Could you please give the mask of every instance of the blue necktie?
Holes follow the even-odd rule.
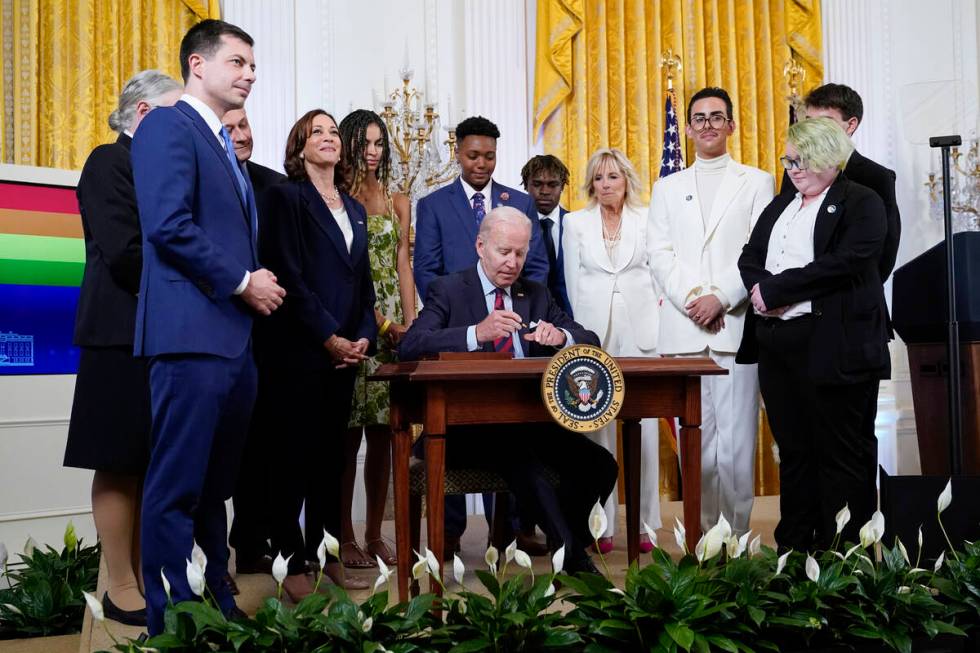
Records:
[[[246,205],[249,215],[252,231],[253,243],[257,236],[257,212],[250,184],[246,180],[241,167],[234,152],[234,148],[229,135],[226,129],[222,127],[220,132],[225,145],[225,151],[236,177],[242,196],[245,200]]]
[[[477,192],[472,196],[473,202],[473,211],[478,226],[480,225],[486,214],[484,200],[484,194]]]

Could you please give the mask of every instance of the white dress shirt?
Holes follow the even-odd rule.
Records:
[[[802,195],[798,193],[777,219],[770,234],[765,269],[775,275],[792,268],[800,268],[814,261],[814,231],[816,219],[820,208],[830,187],[804,207],[802,203]],[[812,313],[812,303],[808,300],[791,305],[780,317],[784,321]],[[770,309],[780,307],[766,305]]]
[[[460,176],[460,181],[472,210],[473,206],[473,195],[479,191],[483,196],[485,210],[485,214],[490,212],[492,208],[491,204],[492,200],[492,189],[493,181],[491,178],[484,188],[478,191],[471,186]]]
[[[496,286],[489,280],[483,268],[482,262],[478,262],[477,269],[486,302],[488,314],[494,310]],[[467,328],[466,335],[468,351],[477,351],[481,346],[476,337],[476,325],[472,325]],[[521,345],[519,330],[512,333],[514,358],[525,358],[524,351]],[[511,287],[501,288],[504,294],[503,298],[504,310],[513,311],[513,301],[511,295]],[[564,347],[576,344],[570,332],[565,329],[561,329],[567,338]],[[529,319],[528,316],[521,316],[522,319]]]
[[[183,101],[193,108],[203,119],[214,134],[222,150],[225,151],[225,142],[221,134],[223,126],[219,118],[209,106],[197,97],[184,93],[179,100]],[[247,286],[250,278],[250,273],[247,269],[244,276],[240,283],[233,292],[234,295],[241,295]]]

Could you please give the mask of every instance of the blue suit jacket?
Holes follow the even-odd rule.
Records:
[[[376,300],[368,252],[367,216],[364,207],[345,193],[340,194],[354,234],[349,254],[343,234],[334,217],[310,181],[288,181],[271,186],[265,191],[262,207],[263,225],[260,230],[259,247],[262,262],[276,272],[279,284],[288,291],[283,305],[269,317],[259,317],[256,322],[256,353],[260,364],[297,369],[333,369],[334,363],[322,344],[333,334],[353,340],[367,338],[374,345],[378,331],[374,310]]]
[[[414,276],[418,292],[424,303],[428,286],[435,278],[474,267],[478,259],[475,246],[478,228],[472,209],[459,178],[452,183],[422,198],[417,202],[414,253]],[[529,251],[524,267],[524,277],[547,284],[549,268],[547,255],[541,235],[535,203],[527,194],[494,182],[491,201],[486,212],[499,206],[508,206],[519,209],[531,218],[532,234]],[[500,198],[503,193],[509,194],[506,200]]]
[[[233,358],[243,353],[249,341],[253,315],[242,300],[233,294],[247,271],[258,268],[250,211],[224,149],[201,116],[188,104],[180,101],[173,107],[162,107],[150,113],[141,124],[132,145],[133,174],[143,236],[143,264],[137,312],[134,354],[140,356],[181,353],[198,353]]]
[[[476,265],[468,269],[436,279],[432,285],[428,301],[401,341],[399,348],[399,360],[409,361],[444,352],[467,352],[466,330],[488,316],[488,309]],[[512,285],[513,311],[519,314],[527,324],[535,321],[544,320],[569,332],[576,343],[600,346],[599,336],[577,323],[563,311],[544,285],[529,280],[519,280]],[[522,329],[517,333],[525,356],[552,356],[558,349],[523,340],[526,329]],[[483,343],[480,351],[493,351],[492,343]]]

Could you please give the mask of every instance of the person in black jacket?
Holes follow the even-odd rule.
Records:
[[[291,599],[300,600],[314,589],[305,571],[305,560],[315,561],[324,529],[338,537],[341,525],[342,474],[347,463],[345,441],[357,368],[374,351],[378,328],[374,315],[375,296],[367,248],[367,217],[364,207],[346,193],[339,130],[332,116],[318,108],[303,115],[292,128],[287,139],[285,165],[289,181],[267,188],[261,211],[265,221],[259,230],[259,259],[274,270],[287,295],[280,311],[256,325],[256,358],[259,370],[259,394],[256,411],[273,410],[277,427],[266,434],[267,473],[273,476],[270,504],[276,507],[270,521],[272,551],[291,558],[284,588]],[[331,556],[325,571],[335,581],[355,590],[369,586],[361,579],[344,576],[342,564]],[[305,542],[297,521],[305,498]]]
[[[131,625],[146,625],[146,612],[139,579],[138,529],[142,479],[148,463],[150,440],[149,391],[146,360],[133,357],[134,326],[142,263],[142,240],[130,158],[131,139],[145,116],[156,106],[172,106],[180,97],[182,85],[157,70],[146,70],[135,75],[124,84],[116,110],[109,116],[109,126],[120,135],[114,143],[96,146],[86,161],[76,188],[86,247],[86,260],[75,321],[74,342],[81,351],[64,462],[66,466],[95,470],[92,488],[92,510],[108,571],[108,586],[102,600],[106,617]]]
[[[842,533],[843,541],[856,541],[858,530],[875,509],[875,437],[872,418],[868,419],[869,398],[891,371],[887,345],[887,315],[878,264],[887,229],[885,206],[876,193],[839,174],[853,146],[839,125],[827,117],[805,120],[790,127],[783,163],[798,193],[779,195],[762,213],[739,260],[739,270],[752,302],[737,360],[746,363],[758,362],[760,387],[780,456],[780,520],[774,532],[778,546],[801,551],[828,547],[836,535],[835,514],[847,504],[853,517]]]

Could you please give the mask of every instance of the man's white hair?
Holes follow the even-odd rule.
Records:
[[[481,223],[478,234],[478,239],[486,242],[496,225],[506,223],[517,224],[526,227],[530,238],[532,224],[528,216],[521,211],[515,208],[507,206],[500,206],[493,209],[486,215]]]

